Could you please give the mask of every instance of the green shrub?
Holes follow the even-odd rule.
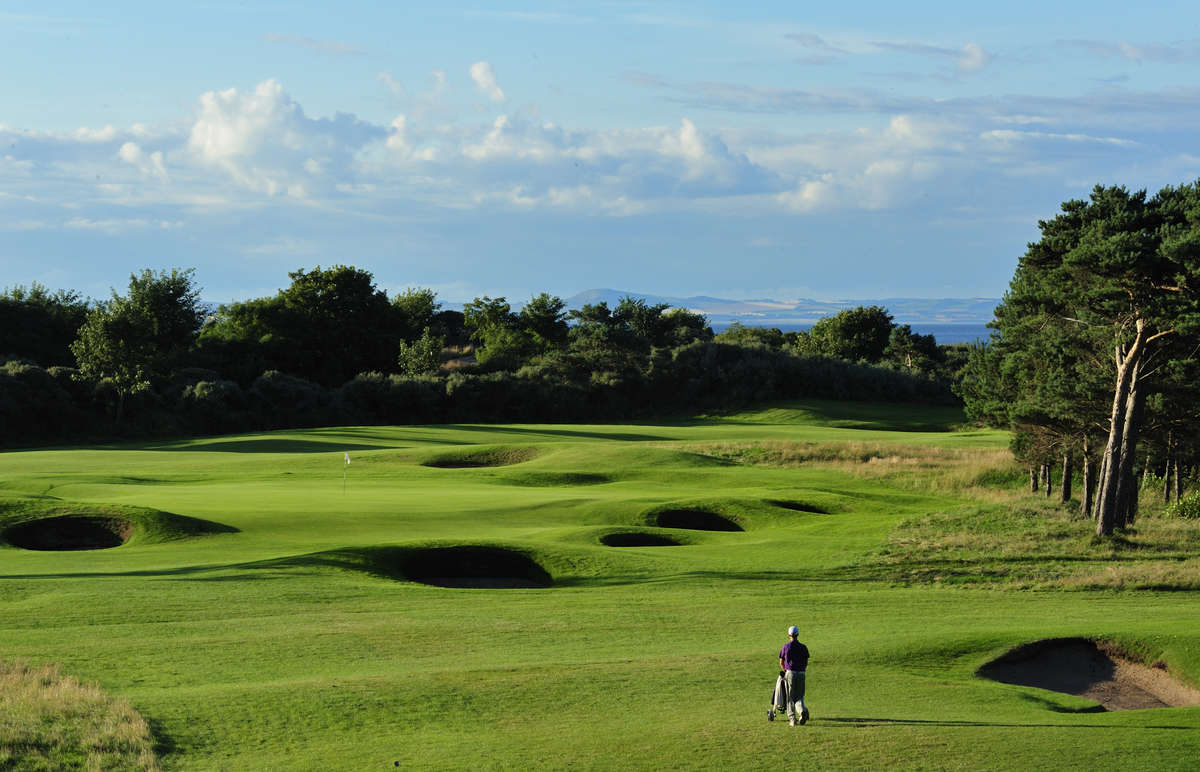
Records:
[[[1186,495],[1179,500],[1169,505],[1166,509],[1166,514],[1171,517],[1175,517],[1187,519],[1200,519],[1200,491],[1195,491]]]

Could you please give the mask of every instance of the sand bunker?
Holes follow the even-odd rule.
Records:
[[[640,532],[621,532],[607,534],[599,538],[602,544],[612,547],[651,547],[680,546],[680,542],[667,536],[657,534]]]
[[[696,509],[670,509],[658,512],[654,524],[660,527],[697,530],[731,532],[742,531],[742,527],[732,520],[722,515],[708,511]]]
[[[506,466],[521,463],[535,458],[538,454],[535,448],[501,448],[497,449],[465,452],[449,453],[424,462],[423,466],[438,468],[472,468]]]
[[[523,588],[546,587],[552,584],[552,578],[537,562],[520,552],[498,548],[462,546],[435,548],[415,551],[404,558],[401,571],[408,580],[436,586],[456,588]]]
[[[798,501],[778,500],[773,500],[766,502],[774,506],[790,510],[795,511],[817,514],[830,514],[829,510],[821,507]]]
[[[1080,638],[1041,641],[1020,646],[979,669],[978,675],[1004,683],[1035,687],[1080,696],[1097,702],[1107,711],[1200,705],[1200,692],[1176,680],[1161,666],[1148,667],[1123,657],[1117,648],[1108,644]]]
[[[502,484],[530,487],[560,487],[596,485],[612,482],[612,478],[608,475],[596,473],[587,473],[569,472],[565,473],[543,472],[532,472],[528,473],[507,475],[496,481]]]
[[[4,529],[2,536],[5,541],[14,546],[30,550],[55,551],[99,550],[118,547],[125,543],[131,535],[133,527],[130,522],[120,518],[89,516],[58,516],[19,523]]]

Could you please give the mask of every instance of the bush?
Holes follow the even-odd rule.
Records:
[[[219,380],[203,380],[184,388],[182,396],[182,403],[199,430],[208,433],[227,433],[241,430],[247,424],[244,412],[246,402],[245,395],[235,381]]]
[[[1171,517],[1175,517],[1187,519],[1200,519],[1200,491],[1195,491],[1186,495],[1181,499],[1169,505],[1166,509],[1166,514]]]

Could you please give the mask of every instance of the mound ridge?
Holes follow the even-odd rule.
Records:
[[[1200,705],[1200,692],[1176,680],[1162,667],[1150,667],[1128,658],[1120,648],[1106,642],[1082,638],[1063,638],[1033,642],[1016,648],[980,668],[978,674],[983,677],[1009,684],[1027,686],[1079,696],[1098,702],[1103,710],[1108,711]]]
[[[238,529],[216,522],[140,507],[93,505],[65,505],[60,503],[50,506],[40,503],[21,502],[0,508],[0,540],[17,548],[40,551],[83,551],[115,548],[127,543],[154,543],[218,533],[235,533]]]

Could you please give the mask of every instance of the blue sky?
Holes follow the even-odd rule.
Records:
[[[866,2],[833,4],[693,2],[455,3],[218,2],[0,2],[0,287],[37,282],[102,298],[140,268],[194,267],[205,298],[220,301],[273,294],[297,268],[344,263],[371,270],[382,288],[431,287],[446,301],[611,287],[674,296],[857,298],[1000,296],[1039,220],[1098,183],[1154,190],[1200,177],[1200,10],[1193,3],[1057,2],[991,4]]]

